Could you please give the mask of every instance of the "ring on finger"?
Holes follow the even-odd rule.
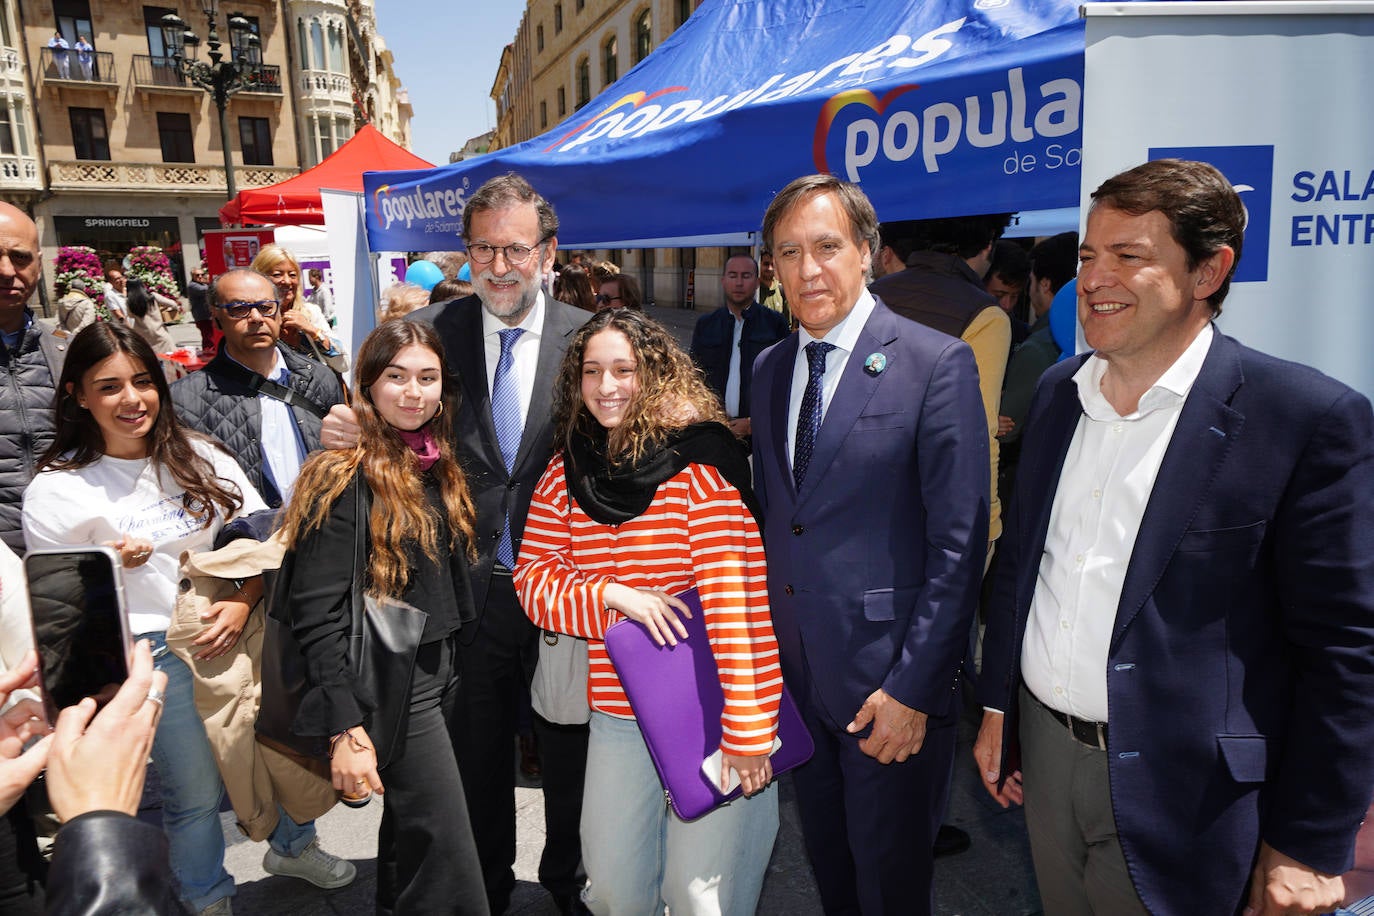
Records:
[[[164,706],[165,695],[165,691],[156,687],[152,687],[149,691],[144,701],[149,701],[154,703],[160,708]]]

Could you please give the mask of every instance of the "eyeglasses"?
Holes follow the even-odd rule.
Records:
[[[617,301],[623,301],[623,297],[619,296],[608,296],[604,294],[597,294],[594,299],[595,302],[599,304],[605,304]]]
[[[255,308],[263,318],[269,318],[276,315],[280,304],[275,299],[264,299],[262,300],[233,300],[217,304],[230,318],[236,320],[248,317]]]
[[[492,262],[498,252],[503,255],[507,264],[514,266],[523,264],[536,248],[520,244],[515,244],[503,246],[494,246],[482,243],[468,245],[467,250],[471,260],[484,265]],[[535,247],[542,246],[542,241]]]

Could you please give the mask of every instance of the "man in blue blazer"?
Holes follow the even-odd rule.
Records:
[[[986,552],[989,494],[987,433],[973,352],[959,340],[896,316],[866,290],[866,282],[878,236],[876,213],[858,187],[825,174],[795,180],[776,196],[764,219],[764,236],[800,330],[758,357],[753,380],[755,484],[764,520],[770,600],[785,678],[816,743],[815,757],[793,773],[809,856],[827,913],[918,914],[931,911],[932,844],[944,812],[955,737],[957,685]]]
[[[987,711],[974,753],[990,792],[1004,804],[1024,799],[1037,876],[1047,914],[1325,914],[1336,904],[1374,781],[1374,419],[1367,398],[1312,369],[1255,353],[1213,327],[1242,248],[1245,208],[1225,177],[1207,164],[1160,159],[1112,177],[1095,191],[1080,254],[1079,317],[1094,353],[1060,363],[1044,374],[1027,417],[1017,486],[1000,550],[1004,551],[989,613],[979,692]]]

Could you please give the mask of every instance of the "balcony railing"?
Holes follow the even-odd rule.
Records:
[[[41,189],[41,182],[39,178],[39,167],[37,157],[0,153],[0,188],[26,188]]]
[[[139,88],[157,90],[185,90],[200,91],[200,87],[190,81],[181,71],[174,58],[145,55],[133,55],[134,83]],[[258,64],[243,76],[243,92],[279,95],[283,93],[280,66]]]
[[[351,103],[352,96],[350,78],[346,75],[326,71],[306,70],[299,74],[300,89],[303,96],[317,98],[342,100]]]
[[[143,55],[133,55],[134,85],[141,88],[166,89],[178,89],[192,91],[201,91],[198,87],[192,84],[181,72],[174,59],[170,57]]]
[[[111,52],[65,50],[42,47],[40,58],[40,73],[45,81],[58,81],[76,83],[93,83],[112,86],[117,83],[114,62],[114,56]]]
[[[203,165],[191,163],[147,163],[80,160],[75,161],[49,160],[49,187],[55,190],[174,192],[179,193],[224,191],[226,186],[223,165]],[[264,186],[282,181],[300,173],[296,167],[236,165],[234,173],[239,188]]]

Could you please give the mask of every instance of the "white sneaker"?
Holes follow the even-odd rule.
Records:
[[[232,916],[232,906],[230,897],[226,897],[218,900],[201,910],[198,916]]]
[[[356,876],[356,868],[351,862],[321,850],[317,837],[296,857],[280,855],[269,847],[263,861],[263,869],[273,875],[301,878],[323,889],[336,889],[350,884]]]

